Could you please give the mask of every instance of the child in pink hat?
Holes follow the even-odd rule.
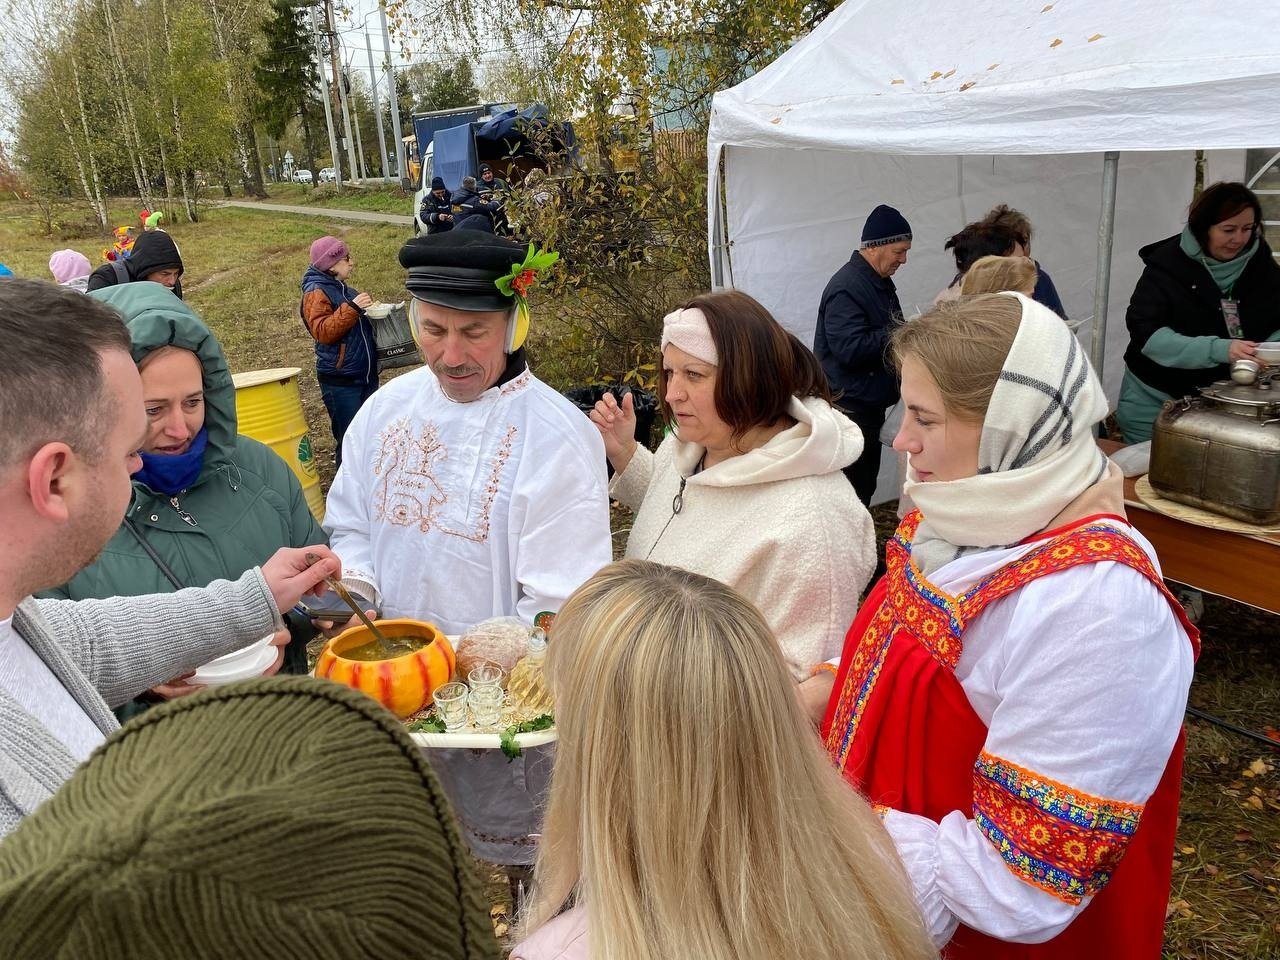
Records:
[[[91,271],[91,264],[87,257],[73,249],[63,249],[52,254],[49,261],[49,268],[56,282],[61,285],[69,287],[83,293],[86,292],[88,278]]]

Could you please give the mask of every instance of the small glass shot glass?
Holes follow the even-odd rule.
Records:
[[[468,689],[465,684],[458,682],[449,682],[438,687],[432,696],[438,716],[444,723],[447,732],[456,732],[465,728],[468,720]]]
[[[483,688],[490,687],[501,691],[501,682],[504,677],[504,672],[498,664],[489,661],[485,661],[478,664],[469,671],[467,680],[471,690],[475,691]]]
[[[481,728],[495,726],[500,723],[504,699],[504,694],[500,687],[495,684],[478,688],[473,688],[467,697],[467,703],[470,708],[472,717],[476,726]]]

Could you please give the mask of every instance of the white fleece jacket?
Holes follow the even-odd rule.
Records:
[[[654,454],[640,446],[625,469],[612,479],[610,495],[637,512],[625,556],[647,559],[712,577],[730,586],[757,605],[773,629],[793,676],[803,680],[812,665],[838,655],[862,592],[875,567],[875,537],[871,518],[840,471],[859,456],[864,442],[856,425],[826,402],[812,398],[803,401],[793,398],[788,413],[797,422],[760,447],[694,474],[704,448],[669,436]],[[680,513],[673,513],[673,503],[684,479]]]

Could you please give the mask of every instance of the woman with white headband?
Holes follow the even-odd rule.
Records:
[[[896,331],[890,345],[907,411],[893,447],[909,455],[907,491],[919,509],[906,516],[886,551],[887,575],[878,582],[850,628],[821,729],[828,752],[845,777],[879,805],[931,931],[948,956],[1029,960],[1090,955],[1159,960],[1169,891],[1182,759],[1182,720],[1199,637],[1163,584],[1152,546],[1124,519],[1121,473],[1097,448],[1092,429],[1108,413],[1105,395],[1079,344],[1057,314],[1018,293],[1001,293],[942,305]],[[832,685],[832,672],[822,672],[807,685]]]
[[[806,678],[812,666],[838,653],[845,627],[874,568],[875,540],[870,518],[840,471],[860,455],[863,439],[855,424],[833,407],[826,377],[812,352],[782,328],[761,304],[738,290],[702,295],[664,318],[659,388],[664,416],[675,429],[654,454],[635,442],[631,395],[624,395],[621,406],[608,394],[590,415],[604,438],[606,453],[615,471],[609,494],[637,512],[625,554],[704,574],[732,587],[758,606],[773,630],[794,678]]]

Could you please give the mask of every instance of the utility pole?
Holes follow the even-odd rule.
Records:
[[[373,109],[376,120],[382,175],[384,180],[389,179],[388,156],[385,141],[385,134],[381,116],[381,111],[377,88],[377,81],[374,66],[370,36],[366,28],[365,34]]]
[[[348,170],[353,179],[358,176],[352,128],[345,89],[345,79],[341,72],[338,49],[338,36],[333,19],[333,6],[331,0],[326,0],[325,6],[327,19],[326,27],[330,40],[330,56],[334,83],[337,89],[338,102],[340,106],[348,160]]]
[[[338,193],[342,193],[342,171],[335,134],[327,77],[323,65],[324,60],[315,8],[311,7],[309,11],[313,30],[313,37],[316,50],[317,61],[320,68],[318,72],[322,88],[322,95],[329,143],[335,171],[335,186]],[[314,177],[318,178],[318,172],[312,171]]]
[[[394,68],[392,64],[389,30],[384,6],[380,4],[379,9],[383,32],[386,61],[386,75],[389,82],[389,101],[392,120],[397,174],[403,181],[408,176],[408,169],[405,160]],[[420,150],[425,146],[420,144]]]
[[[362,135],[358,113],[353,102],[349,109],[354,125],[357,161],[361,179],[367,179],[368,176],[362,141]],[[344,85],[350,85],[351,66],[347,64],[344,68]]]

